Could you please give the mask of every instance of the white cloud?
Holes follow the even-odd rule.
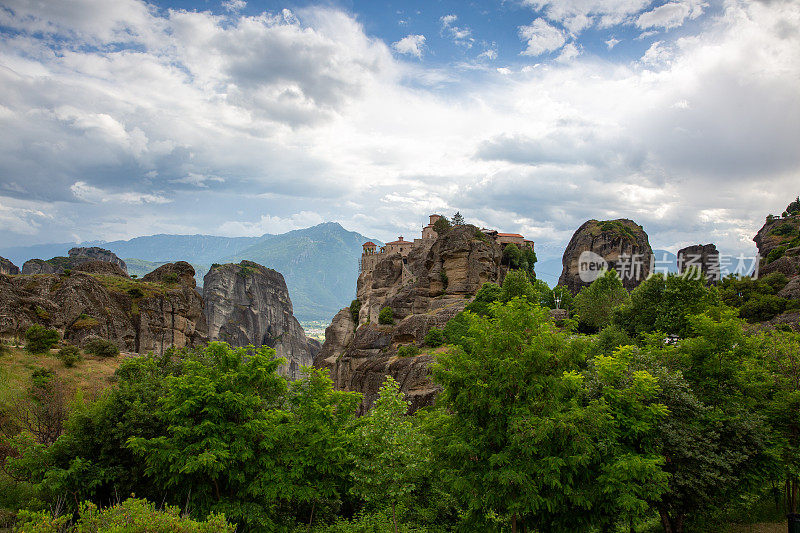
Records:
[[[548,19],[562,25],[575,35],[592,26],[609,27],[619,24],[648,6],[652,0],[523,0],[523,3],[543,12]]]
[[[128,191],[124,192],[113,192],[92,186],[82,181],[76,181],[70,188],[73,195],[78,200],[90,203],[108,203],[113,204],[117,203],[137,205],[142,204],[163,204],[170,203],[171,200],[162,196],[154,194]]]
[[[568,62],[577,57],[583,52],[575,43],[569,43],[564,46],[561,52],[557,58],[557,61],[562,62]]]
[[[226,10],[233,13],[237,13],[241,11],[245,8],[247,4],[245,0],[223,0],[220,5]]]
[[[407,35],[407,36],[392,44],[392,46],[398,53],[412,55],[418,58],[422,57],[426,39],[424,35]]]
[[[521,52],[521,55],[538,56],[551,51],[557,50],[563,46],[566,40],[564,33],[557,28],[549,24],[543,18],[537,18],[530,25],[519,27],[519,36],[526,44],[526,49]]]
[[[621,41],[613,37],[608,40],[604,41],[607,46],[609,50],[614,48]]]
[[[441,26],[441,34],[451,39],[455,44],[467,48],[471,48],[474,42],[471,28],[465,26],[461,27],[454,25],[458,17],[454,14],[448,14],[440,18]]]
[[[694,19],[702,15],[704,7],[707,7],[708,3],[697,0],[680,0],[666,3],[640,15],[636,21],[636,25],[640,28],[644,29],[649,28],[659,28],[668,29],[680,26],[686,19]]]
[[[628,216],[645,225],[655,246],[714,240],[722,248],[748,251],[766,212],[780,212],[796,193],[799,171],[800,15],[791,4],[731,1],[706,17],[696,34],[658,41],[637,61],[626,63],[586,60],[529,65],[508,76],[488,66],[470,71],[467,84],[460,68],[396,60],[389,45],[369,36],[352,15],[320,8],[248,17],[176,10],[153,12],[144,3],[119,1],[123,15],[86,0],[74,0],[92,24],[59,11],[58,3],[12,1],[22,12],[0,10],[6,32],[0,43],[0,129],[14,134],[0,136],[0,192],[5,210],[0,207],[0,244],[66,241],[78,233],[84,238],[114,238],[151,233],[212,233],[261,234],[332,220],[385,241],[418,228],[428,211],[456,212],[487,226],[532,233],[542,254],[560,255],[572,231],[588,218]],[[551,42],[532,31],[534,48],[573,56],[580,43],[550,19],[558,35]],[[584,13],[597,26],[613,14],[635,24],[637,11],[589,9],[600,2],[573,3],[570,13]],[[134,41],[131,47],[118,45],[122,38]]]

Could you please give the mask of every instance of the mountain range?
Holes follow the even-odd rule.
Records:
[[[0,255],[20,266],[26,261],[33,258],[47,259],[58,256],[66,256],[69,249],[75,246],[102,246],[125,260],[130,274],[141,276],[166,262],[182,260],[194,265],[199,285],[213,263],[237,262],[246,259],[276,270],[284,275],[294,307],[294,314],[300,321],[329,320],[340,309],[349,304],[354,297],[362,244],[369,240],[382,244],[379,240],[348,231],[335,221],[281,234],[266,234],[259,237],[225,237],[205,235],[170,235],[162,234],[109,242],[95,241],[80,243],[57,243],[0,249]]]

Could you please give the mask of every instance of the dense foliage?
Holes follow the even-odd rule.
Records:
[[[520,269],[510,271],[501,285],[485,283],[472,302],[441,329],[430,328],[423,347],[410,344],[397,350],[401,358],[433,353],[432,378],[441,389],[435,406],[409,414],[411,400],[392,377],[386,377],[370,410],[358,418],[360,394],[335,390],[325,371],[307,368],[301,379],[289,382],[277,373],[282,361],[267,347],[232,348],[223,343],[121,361],[113,388],[91,401],[72,397],[53,372],[38,368],[15,408],[0,412],[1,507],[11,510],[18,531],[258,531],[373,532],[518,531],[655,532],[720,531],[723,525],[762,509],[771,520],[799,510],[800,482],[800,334],[781,330],[757,330],[746,323],[748,302],[776,294],[789,281],[775,274],[760,280],[728,279],[716,287],[678,276],[652,276],[629,295],[614,272],[604,274],[572,300],[564,287],[549,288]],[[577,331],[568,317],[556,326],[549,313],[555,307],[575,311],[581,326]]]

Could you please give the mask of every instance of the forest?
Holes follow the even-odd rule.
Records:
[[[782,521],[787,513],[797,513],[800,484],[800,335],[787,327],[763,328],[748,322],[747,301],[764,299],[786,280],[777,274],[761,280],[726,279],[716,287],[691,276],[653,275],[630,293],[611,270],[572,298],[567,291],[549,289],[522,270],[509,272],[502,286],[486,283],[469,306],[442,329],[431,377],[441,389],[434,407],[412,412],[397,382],[388,376],[374,405],[365,416],[355,417],[359,394],[335,390],[325,371],[306,367],[301,380],[287,381],[276,372],[281,362],[268,347],[233,348],[223,343],[124,360],[114,375],[115,384],[95,399],[69,394],[50,372],[33,373],[25,413],[6,408],[0,419],[0,508],[7,526],[21,532],[94,531],[196,531],[431,532],[464,531],[545,532],[644,532],[723,531],[731,522]],[[568,317],[553,322],[551,308],[569,309]]]

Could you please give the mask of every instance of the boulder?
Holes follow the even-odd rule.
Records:
[[[600,271],[600,267],[617,270],[626,289],[631,290],[640,284],[649,275],[652,261],[652,252],[647,235],[641,226],[628,219],[621,219],[606,221],[592,220],[586,222],[574,233],[564,253],[562,260],[563,269],[558,284],[566,286],[574,295],[582,288],[589,285]]]
[[[703,245],[699,244],[686,247],[678,251],[677,258],[678,269],[680,274],[684,274],[690,269],[696,269],[696,276],[700,276],[709,282],[717,282],[721,280],[720,269],[719,252],[714,244],[709,244]]]
[[[284,278],[280,273],[249,261],[243,261],[238,264],[215,265],[204,277],[203,292],[206,319],[210,339],[226,342],[236,347],[251,345],[259,346],[266,345],[275,349],[278,357],[283,357],[288,362],[280,368],[281,373],[292,379],[300,377],[302,366],[309,366],[313,362],[308,341],[299,323],[293,314],[293,308]]]
[[[182,260],[178,262],[165,264],[157,268],[151,272],[143,276],[142,281],[158,283],[177,283],[196,288],[195,271],[191,264]]]
[[[0,274],[12,275],[16,275],[20,274],[20,269],[9,260],[0,256]]]
[[[127,264],[115,254],[109,250],[97,247],[74,247],[68,251],[69,258],[89,258],[90,260],[101,261],[114,264],[120,267],[125,273],[127,275]]]

